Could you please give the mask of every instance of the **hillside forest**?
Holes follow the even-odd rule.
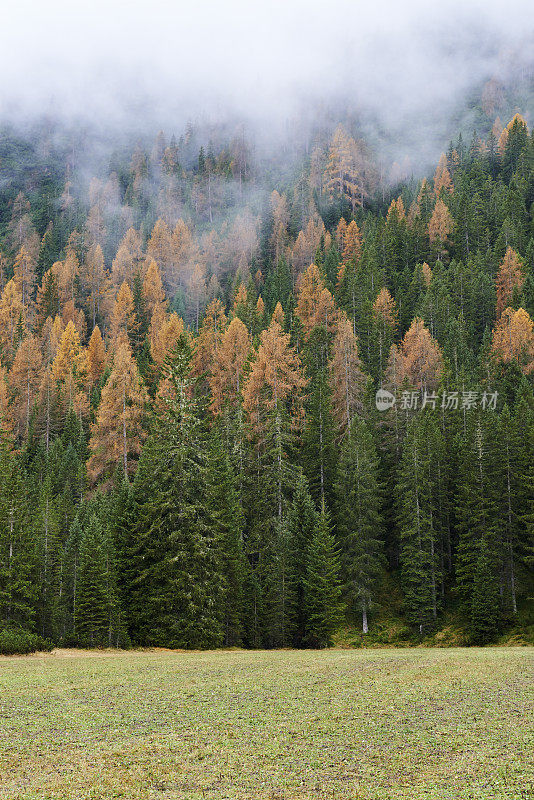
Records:
[[[534,138],[520,109],[496,120],[497,91],[485,86],[477,133],[457,135],[424,178],[413,165],[398,162],[385,173],[377,150],[350,119],[316,127],[308,138],[265,152],[243,126],[188,125],[177,133],[122,140],[92,162],[87,156],[91,134],[42,120],[24,130],[5,124],[0,132],[0,629],[28,631],[61,646],[266,647],[326,647],[348,630],[363,645],[384,618],[396,619],[408,642],[428,641],[447,625],[457,625],[467,643],[485,644],[532,624],[534,504]]]

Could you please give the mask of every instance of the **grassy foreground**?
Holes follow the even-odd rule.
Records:
[[[534,799],[534,650],[530,648],[490,648],[486,649],[284,651],[79,653],[61,650],[44,656],[0,658],[0,798],[18,799],[153,798],[346,798],[371,800],[375,798]]]

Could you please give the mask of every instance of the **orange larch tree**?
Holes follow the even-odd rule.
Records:
[[[247,328],[239,318],[235,317],[224,332],[221,339],[220,346],[215,355],[209,381],[212,398],[211,405],[212,412],[216,415],[220,414],[225,405],[235,406],[240,396],[242,386],[244,369],[251,349],[251,342]]]
[[[384,363],[394,338],[398,323],[398,314],[395,302],[388,289],[384,286],[380,291],[373,305],[373,317],[376,339],[376,348],[378,356],[378,365],[380,377],[384,369]]]
[[[522,307],[515,311],[508,307],[503,313],[493,333],[492,344],[492,353],[495,358],[505,363],[516,360],[525,374],[532,374],[534,370],[534,324],[529,314]]]
[[[335,320],[335,305],[331,293],[325,288],[323,279],[319,269],[315,264],[311,264],[300,277],[298,283],[298,300],[296,308],[296,313],[302,324],[306,338],[316,325],[324,325],[329,331]]]
[[[447,164],[447,159],[444,153],[442,154],[439,160],[433,180],[434,184],[434,190],[436,197],[440,196],[442,189],[450,193],[453,191],[453,185]]]
[[[106,351],[98,324],[94,328],[88,343],[87,350],[87,375],[90,389],[97,384],[104,371],[106,363]]]
[[[302,394],[307,382],[304,377],[302,365],[299,357],[291,346],[289,334],[285,334],[277,321],[272,321],[268,329],[262,332],[258,352],[243,390],[244,406],[248,414],[254,432],[259,435],[264,431],[269,415],[279,407],[285,406],[291,416],[296,422],[302,418]]]
[[[500,318],[503,312],[511,303],[514,296],[514,292],[519,293],[522,287],[524,280],[524,265],[522,260],[515,251],[508,245],[503,261],[500,266],[497,274],[496,283],[497,297],[496,310],[497,318]]]
[[[10,361],[14,354],[17,344],[17,329],[20,323],[24,324],[24,310],[21,292],[14,279],[11,279],[5,286],[0,299],[0,346],[4,361]]]
[[[337,328],[333,343],[332,358],[330,362],[330,369],[332,389],[332,407],[340,432],[350,431],[352,421],[355,415],[361,413],[363,406],[363,398],[367,381],[359,355],[357,337],[354,333],[352,325],[344,313],[338,321]]]
[[[113,306],[111,317],[110,333],[113,343],[120,338],[127,339],[135,329],[136,321],[134,298],[131,290],[125,279],[120,287]]]
[[[394,380],[395,388],[400,388],[406,380],[410,387],[422,391],[435,391],[438,387],[443,371],[443,358],[439,346],[425,325],[422,319],[415,317],[399,348],[392,347],[387,371],[390,383]]]
[[[121,340],[115,352],[111,372],[103,388],[95,423],[91,427],[91,436],[89,447],[91,454],[88,463],[88,472],[92,481],[110,480],[117,466],[121,466],[125,475],[130,475],[134,470],[145,437],[144,422],[147,394],[127,341]]]
[[[28,431],[32,412],[37,401],[42,374],[42,358],[38,342],[32,334],[28,334],[21,342],[15,355],[9,377],[9,381],[13,397],[12,403],[13,413],[19,438],[24,436]]]
[[[452,231],[454,223],[450,213],[447,207],[440,197],[436,202],[435,207],[429,222],[428,229],[429,238],[432,243],[436,243],[442,246],[447,242],[449,236]]]
[[[150,351],[153,361],[154,371],[157,376],[159,375],[166,359],[175,348],[179,338],[184,332],[184,324],[182,318],[174,312],[169,315],[165,315],[156,328],[156,324],[151,328],[150,335]]]
[[[87,296],[87,305],[90,323],[90,330],[94,328],[101,314],[107,313],[107,305],[105,301],[109,297],[110,289],[110,282],[105,268],[103,252],[100,244],[91,245],[88,250],[84,263],[84,267],[81,274],[82,284],[84,290]]]
[[[143,295],[146,305],[147,313],[151,318],[156,306],[158,305],[163,307],[165,303],[165,293],[159,267],[154,259],[150,259],[143,282]]]

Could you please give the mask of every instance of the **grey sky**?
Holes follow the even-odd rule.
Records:
[[[503,52],[520,51],[532,60],[533,13],[530,0],[441,0],[307,0],[269,0],[208,0],[201,3],[190,0],[83,0],[0,0],[3,12],[0,27],[0,111],[5,116],[17,108],[24,114],[53,110],[60,115],[82,114],[114,122],[123,118],[124,109],[140,101],[141,112],[158,128],[203,111],[211,115],[232,112],[272,124],[291,114],[307,99],[340,97],[349,106],[370,108],[384,125],[399,126],[416,114],[431,116],[483,78],[503,68]]]

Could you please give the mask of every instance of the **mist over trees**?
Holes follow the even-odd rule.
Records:
[[[393,162],[362,120],[317,115],[299,136],[284,138],[267,150],[245,124],[188,123],[183,130],[113,139],[113,150],[94,148],[93,130],[41,118],[26,130],[6,122],[0,136],[0,627],[19,626],[60,644],[98,646],[138,644],[177,647],[325,647],[348,628],[370,635],[380,619],[401,620],[413,642],[453,622],[470,642],[483,643],[530,624],[534,531],[534,242],[533,233],[534,139],[528,125],[530,73],[524,76],[522,114],[504,81],[484,81],[468,116],[478,127],[467,136],[459,131],[425,178],[407,161]],[[374,396],[380,388],[397,398],[387,410],[379,410]]]

